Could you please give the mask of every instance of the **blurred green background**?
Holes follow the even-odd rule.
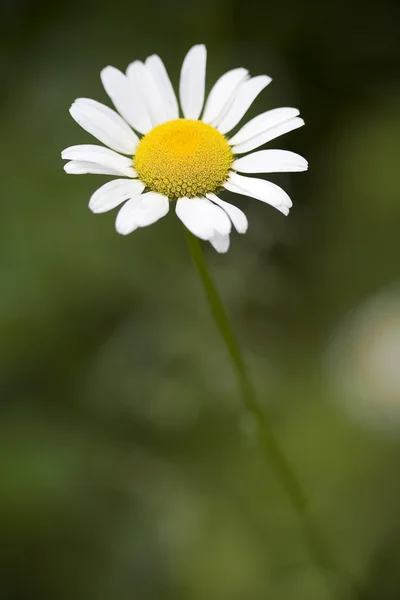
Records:
[[[400,596],[400,446],[400,182],[400,68],[399,5],[386,0],[257,2],[253,0],[87,1],[1,0],[0,219],[1,270],[0,321],[0,600],[159,600],[306,600],[355,599],[399,600]],[[60,151],[67,146],[93,141],[67,114],[71,102],[80,95],[109,103],[100,82],[99,71],[109,63],[123,69],[133,60],[156,52],[164,59],[176,87],[185,51],[200,41],[208,47],[207,90],[225,70],[241,65],[275,79],[251,107],[250,116],[276,106],[299,106],[307,126],[268,145],[301,153],[310,161],[309,173],[272,177],[291,194],[295,206],[288,218],[258,201],[224,194],[247,212],[250,226],[246,236],[233,235],[229,254],[220,256],[207,246],[206,256],[235,327],[262,402],[274,430],[310,496],[314,515],[341,562],[363,582],[364,592],[348,588],[345,579],[328,577],[313,565],[295,514],[272,469],[265,463],[239,397],[232,368],[213,322],[186,247],[182,227],[172,213],[155,225],[123,238],[114,231],[114,214],[94,216],[86,207],[91,193],[107,179],[100,176],[70,177],[63,172]]]

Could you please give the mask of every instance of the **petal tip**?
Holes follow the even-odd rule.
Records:
[[[230,239],[229,234],[227,235],[219,235],[217,234],[209,239],[209,241],[218,254],[226,254],[230,246]]]
[[[96,203],[93,203],[90,199],[88,206],[89,209],[92,213],[97,214],[101,213],[101,211],[97,205],[96,207]]]
[[[105,78],[110,74],[113,72],[117,71],[118,70],[114,67],[110,65],[105,66],[100,72],[100,77],[103,84],[104,84],[104,78]]]
[[[137,229],[137,225],[132,226],[134,225],[127,226],[123,219],[119,220],[119,212],[115,223],[115,228],[117,233],[122,236],[126,236],[132,233]]]
[[[285,216],[288,216],[290,211],[290,207],[286,205],[282,205],[276,208]]]
[[[74,120],[77,121],[77,111],[79,111],[79,107],[76,102],[75,100],[70,106],[69,109],[69,113]]]
[[[194,50],[206,52],[206,47],[204,43],[199,43],[201,44],[196,44],[189,50]]]

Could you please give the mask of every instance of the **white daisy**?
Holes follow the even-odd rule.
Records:
[[[292,203],[285,191],[269,181],[240,174],[305,171],[308,162],[298,154],[281,150],[252,151],[277,137],[302,126],[304,122],[295,108],[280,108],[267,111],[249,121],[230,138],[226,137],[239,123],[257,96],[272,80],[266,75],[251,77],[245,68],[236,68],[221,76],[211,90],[205,103],[206,47],[198,44],[190,49],[184,60],[180,77],[179,93],[182,117],[174,90],[162,60],[154,54],[143,62],[135,61],[129,65],[125,74],[110,65],[101,71],[101,80],[118,113],[93,99],[79,98],[71,106],[70,113],[78,124],[105,145],[81,145],[69,147],[62,152],[62,158],[70,161],[63,168],[72,175],[89,173],[112,175],[118,178],[101,186],[91,197],[89,207],[95,213],[106,212],[122,204],[116,219],[116,230],[124,235],[155,222],[168,213],[171,201],[176,201],[176,213],[187,229],[202,240],[208,240],[219,253],[228,251],[231,225],[240,233],[245,233],[248,225],[246,216],[240,209],[221,199],[219,195],[223,188],[268,203],[287,216]]]

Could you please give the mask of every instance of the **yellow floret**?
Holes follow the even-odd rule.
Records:
[[[227,179],[233,160],[233,154],[226,138],[213,127],[200,121],[184,119],[178,119],[157,126],[143,137],[138,146],[134,158],[134,167],[139,177],[149,189],[164,195],[171,199],[176,199],[180,197],[194,197],[203,195],[209,192],[215,192]]]

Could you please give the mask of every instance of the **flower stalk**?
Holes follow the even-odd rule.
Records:
[[[195,266],[203,286],[212,315],[227,349],[235,370],[241,395],[245,408],[257,424],[257,431],[260,444],[268,461],[272,465],[300,520],[305,541],[313,561],[317,566],[332,575],[339,574],[355,587],[358,587],[351,577],[337,564],[312,518],[308,498],[292,467],[286,458],[272,432],[267,418],[257,398],[256,393],[244,360],[220,296],[211,276],[205,260],[200,240],[185,229],[189,249]]]

